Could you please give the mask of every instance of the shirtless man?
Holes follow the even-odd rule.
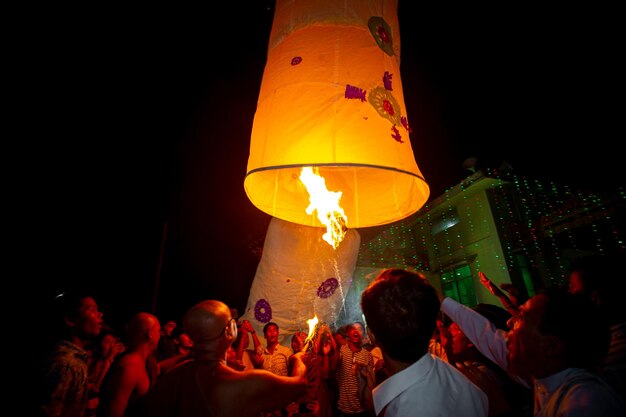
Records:
[[[277,410],[296,400],[305,394],[307,385],[306,366],[303,361],[303,352],[292,355],[290,359],[291,376],[281,376],[259,369],[241,372],[227,366],[226,355],[228,348],[237,336],[237,327],[228,305],[216,300],[206,300],[192,307],[183,317],[183,327],[194,342],[191,360],[180,364],[162,375],[149,396],[146,414],[155,417],[176,415],[181,417],[190,416],[236,417],[257,416],[262,412]]]
[[[128,324],[127,332],[128,346],[124,354],[115,361],[104,379],[100,397],[98,416],[113,417],[143,415],[143,407],[146,394],[156,381],[158,374],[158,367],[154,353],[157,348],[161,333],[161,327],[157,318],[152,314],[140,312],[133,317]]]

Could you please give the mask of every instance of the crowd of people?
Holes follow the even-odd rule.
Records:
[[[92,293],[67,293],[57,299],[58,339],[39,360],[33,415],[84,417],[148,416],[153,417],[190,416],[319,417],[429,416],[510,417],[551,416],[626,416],[626,310],[619,305],[619,294],[607,283],[615,281],[604,259],[589,259],[573,265],[568,288],[548,288],[527,299],[509,290],[508,296],[481,272],[480,281],[503,305],[481,303],[471,308],[439,293],[420,272],[397,269],[384,269],[360,295],[364,322],[346,323],[339,327],[322,322],[310,339],[305,331],[294,333],[288,346],[279,343],[280,327],[272,321],[263,324],[263,342],[248,320],[240,320],[235,309],[218,300],[207,300],[190,307],[181,319],[162,322],[149,312],[140,312],[131,317],[121,333],[107,327]]]

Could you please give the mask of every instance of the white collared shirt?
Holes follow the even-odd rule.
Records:
[[[535,416],[559,416],[576,417],[581,416],[616,417],[626,415],[626,405],[623,401],[606,382],[596,375],[580,368],[567,368],[550,376],[535,380],[535,408],[534,412]]]
[[[488,415],[488,399],[485,393],[481,390],[453,366],[430,354],[426,354],[406,369],[387,378],[373,390],[373,398],[375,411],[377,416],[398,417],[417,415],[421,417],[436,416],[453,416],[484,417]]]

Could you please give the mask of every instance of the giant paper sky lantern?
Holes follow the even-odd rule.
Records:
[[[410,129],[406,114],[400,75],[400,44],[396,0],[277,0],[269,43],[267,59],[252,129],[250,153],[244,187],[249,198],[255,206],[272,216],[265,241],[262,258],[257,269],[243,317],[251,321],[259,333],[265,324],[272,321],[279,325],[283,344],[289,345],[289,336],[298,330],[306,330],[307,321],[315,317],[326,323],[338,325],[344,318],[346,295],[352,285],[360,244],[359,228],[387,224],[407,217],[422,207],[429,195],[429,189],[416,164],[409,138]],[[328,231],[322,236],[320,226]]]
[[[429,188],[416,163],[409,138],[410,127],[407,119],[400,74],[400,43],[396,0],[277,0],[269,43],[267,59],[252,129],[250,153],[244,187],[249,198],[256,207],[274,217],[302,225],[320,227],[325,225],[308,208],[311,203],[309,191],[300,179],[303,167],[310,167],[323,178],[328,191],[338,193],[346,222],[335,227],[359,228],[387,224],[407,217],[423,206],[429,195]]]

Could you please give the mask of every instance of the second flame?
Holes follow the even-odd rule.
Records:
[[[315,335],[315,330],[317,325],[319,321],[316,315],[315,314],[314,318],[306,320],[309,327],[309,332],[304,344],[306,346],[307,344],[312,342]]]

